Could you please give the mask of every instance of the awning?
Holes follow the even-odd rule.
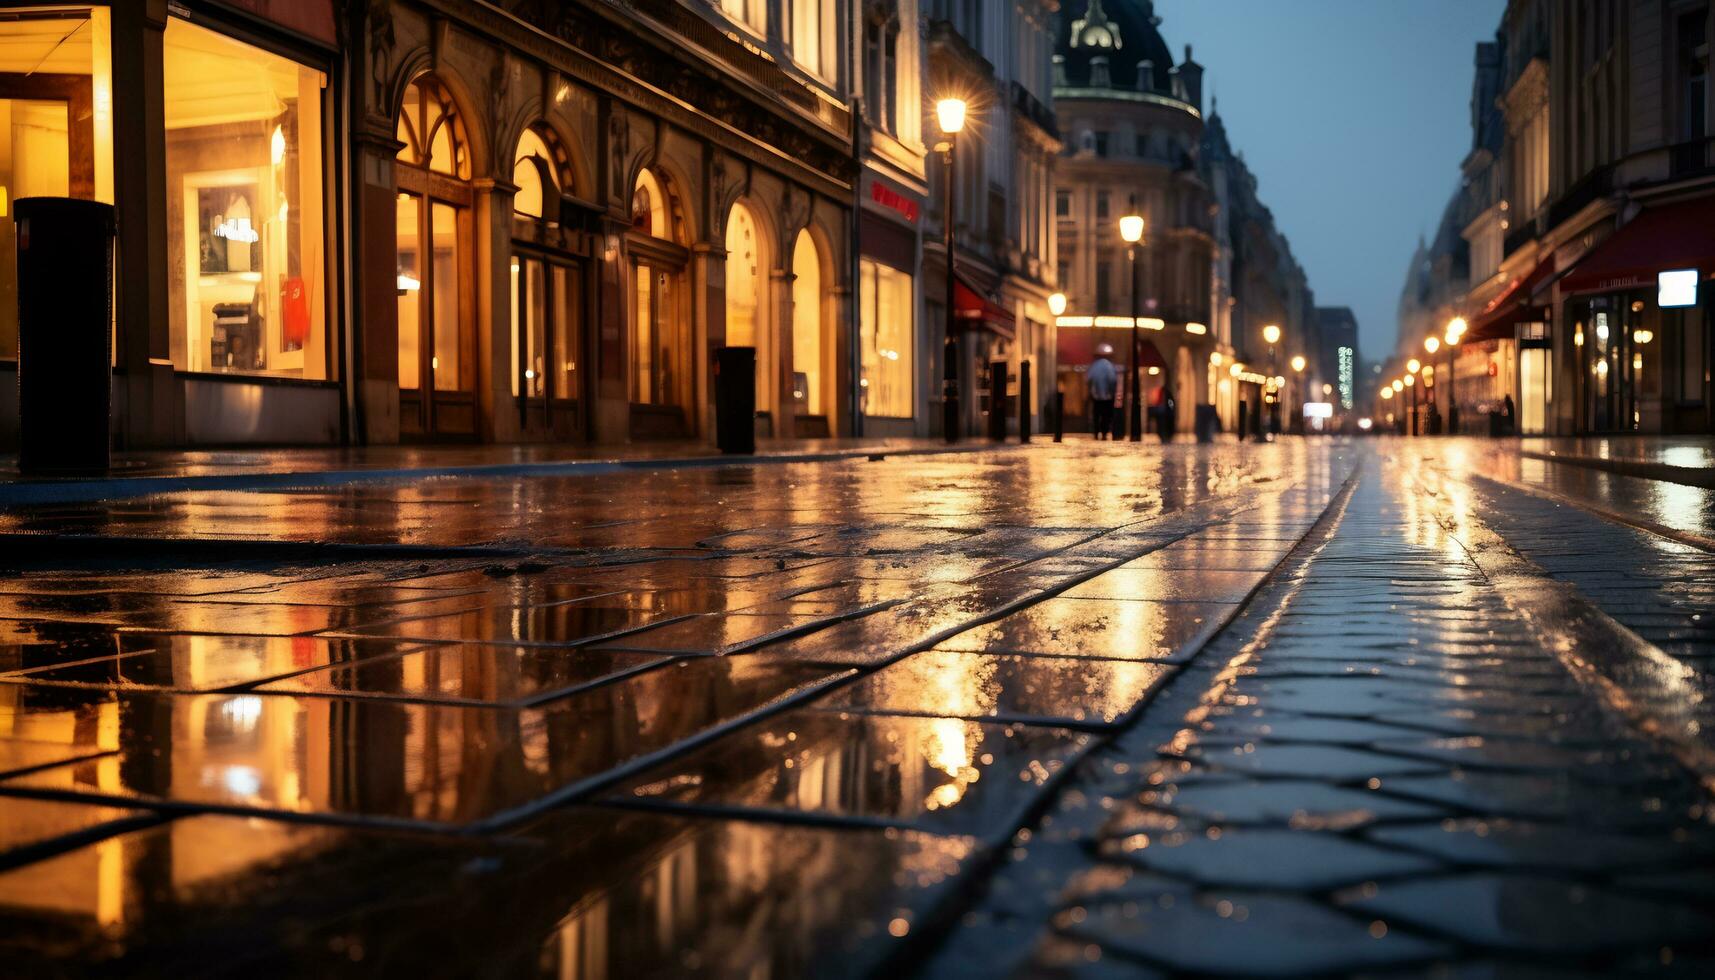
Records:
[[[1584,257],[1561,282],[1562,291],[1569,294],[1616,291],[1655,286],[1659,272],[1697,268],[1702,278],[1715,274],[1715,196],[1688,201],[1659,205],[1644,211]]]
[[[955,318],[965,330],[987,330],[1010,341],[1015,335],[1015,320],[1011,312],[989,300],[955,271],[954,294]]]
[[[1057,359],[1059,364],[1069,367],[1085,367],[1094,361],[1096,345],[1107,342],[1115,351],[1110,359],[1123,372],[1127,369],[1126,344],[1130,334],[1130,328],[1078,328],[1057,330]],[[1139,368],[1144,371],[1153,366],[1166,372],[1167,363],[1152,341],[1146,336],[1139,336]]]
[[[1464,341],[1479,341],[1511,338],[1516,324],[1523,322],[1538,322],[1545,318],[1542,308],[1529,305],[1533,293],[1553,274],[1553,260],[1551,256],[1544,259],[1526,276],[1513,279],[1503,291],[1486,305],[1483,311],[1474,317],[1464,337]]]

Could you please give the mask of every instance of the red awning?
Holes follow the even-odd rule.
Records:
[[[1696,268],[1702,278],[1715,274],[1715,195],[1690,201],[1665,204],[1647,209],[1584,257],[1560,283],[1563,293],[1619,291],[1656,285],[1659,272]]]
[[[1489,302],[1481,313],[1474,317],[1464,338],[1468,341],[1480,341],[1505,338],[1510,339],[1516,324],[1520,322],[1538,322],[1540,309],[1529,305],[1531,297],[1538,287],[1553,274],[1553,260],[1551,256],[1544,259],[1526,276],[1513,279],[1502,293]]]
[[[1010,341],[1015,335],[1015,320],[1011,312],[989,300],[963,278],[955,273],[954,291],[955,317],[965,329],[976,329],[987,330]]]
[[[1062,328],[1057,330],[1057,360],[1062,365],[1070,367],[1085,367],[1094,361],[1096,346],[1106,342],[1115,351],[1109,358],[1122,372],[1127,368],[1126,345],[1131,332],[1129,328]],[[1149,337],[1140,335],[1138,364],[1142,372],[1153,366],[1165,372],[1169,365]]]

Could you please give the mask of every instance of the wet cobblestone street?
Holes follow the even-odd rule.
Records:
[[[0,521],[0,973],[23,975],[873,976],[1057,977],[1207,974],[1600,972],[1715,969],[1715,832],[1708,812],[1715,491],[1526,458],[1501,443],[1289,440],[1270,445],[1148,446],[1079,442],[983,452],[568,476],[532,475],[177,492],[108,501],[11,506]]]

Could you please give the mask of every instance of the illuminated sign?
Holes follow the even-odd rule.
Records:
[[[1308,419],[1328,419],[1333,417],[1334,411],[1333,404],[1328,402],[1306,402],[1303,407],[1304,417]]]
[[[1661,272],[1658,277],[1658,305],[1662,308],[1694,307],[1698,301],[1698,269]]]
[[[1348,410],[1353,409],[1355,384],[1355,352],[1353,348],[1343,346],[1338,348],[1338,386],[1341,408]]]
[[[876,180],[871,185],[871,197],[874,202],[897,213],[909,223],[915,224],[919,217],[919,208],[916,202]]]

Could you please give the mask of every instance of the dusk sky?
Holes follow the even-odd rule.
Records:
[[[1204,92],[1216,94],[1230,137],[1259,178],[1259,190],[1305,268],[1319,305],[1350,305],[1359,319],[1365,360],[1390,352],[1396,333],[1395,311],[1404,276],[1419,235],[1432,235],[1470,146],[1469,105],[1476,42],[1494,37],[1504,0],[1156,0],[1162,33],[1178,59],[1188,42],[1209,73]]]

